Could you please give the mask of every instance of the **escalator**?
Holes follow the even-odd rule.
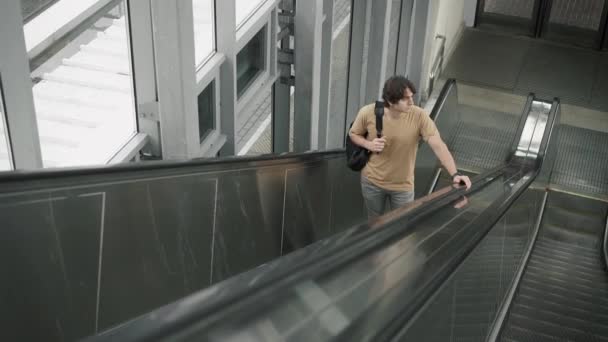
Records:
[[[510,161],[474,177],[473,186],[469,192],[450,186],[423,197],[374,221],[361,224],[333,237],[316,243],[284,258],[243,274],[90,338],[91,341],[136,341],[159,340],[186,341],[249,341],[370,340],[434,340],[426,337],[436,333],[439,341],[453,335],[456,305],[470,315],[458,318],[470,321],[468,332],[488,334],[495,319],[502,310],[503,299],[509,291],[534,236],[532,228],[542,204],[541,192],[530,188],[533,183],[546,176],[541,167],[548,156],[551,134],[559,115],[559,105],[534,100],[530,107]],[[468,298],[467,306],[455,300],[455,292],[461,298]],[[484,329],[477,321],[483,318]],[[462,273],[468,278],[461,282]]]
[[[460,263],[494,225],[488,222],[496,221],[534,179],[535,169],[517,164],[510,164],[476,177],[472,193],[463,199],[463,189],[446,188],[383,217],[378,223],[360,225],[349,230],[346,236],[337,236],[311,246],[259,269],[243,274],[91,338],[91,341],[137,341],[160,340],[187,341],[263,341],[382,340],[397,333],[406,321],[415,316],[428,297],[449,278],[449,270]]]
[[[455,340],[468,341],[601,341],[608,339],[606,321],[606,302],[608,298],[608,274],[603,253],[608,205],[604,202],[562,193],[529,189],[511,207],[486,238],[454,273],[452,277],[401,334],[397,340],[410,341],[416,340],[435,341]]]
[[[608,207],[606,203],[555,192],[550,192],[548,198],[538,235],[501,332],[499,341],[554,341],[561,340],[584,341],[608,341],[608,274],[602,253]]]
[[[435,162],[422,146],[416,171],[424,170],[416,182],[436,191],[426,196],[426,188],[414,203],[385,215],[377,221],[365,222],[356,173],[346,172],[342,151],[244,159],[158,164],[101,169],[9,175],[3,178],[0,206],[6,236],[0,250],[7,266],[2,269],[4,301],[2,339],[73,340],[86,336],[92,341],[199,340],[203,341],[416,340],[484,340],[489,336],[506,340],[520,340],[514,334],[522,331],[528,336],[541,324],[527,318],[526,291],[533,285],[533,268],[523,266],[547,260],[535,258],[537,241],[562,236],[561,260],[567,263],[565,241],[574,254],[586,257],[580,265],[589,266],[591,244],[597,244],[602,208],[590,212],[567,203],[560,205],[570,210],[595,233],[580,250],[570,246],[572,234],[555,224],[567,222],[562,215],[550,220],[548,214],[562,202],[546,198],[545,185],[550,184],[557,153],[552,133],[559,120],[559,103],[540,101],[529,95],[518,125],[508,125],[507,131],[516,137],[511,144],[481,147],[494,157],[483,163],[473,157],[461,165],[475,178],[471,191],[443,184]],[[458,113],[454,93],[447,91],[440,105],[442,115],[436,122],[441,132],[451,132],[458,117],[475,121],[475,114]],[[549,278],[572,277],[565,264],[557,264]],[[597,281],[601,278],[601,269],[582,271],[578,267],[575,274]],[[599,337],[603,326],[589,317],[591,331]],[[601,322],[604,311],[583,307],[577,302],[577,310],[599,312],[596,321]],[[460,142],[476,138],[470,134],[445,138]],[[538,299],[550,309],[556,301]],[[543,281],[550,289],[569,289]],[[580,318],[570,314],[573,324],[580,324]],[[214,227],[210,232],[201,231],[200,227]],[[589,289],[588,282],[574,289]],[[469,147],[460,152],[475,155]]]
[[[279,260],[260,270],[243,275],[89,339],[93,341],[127,340],[274,341],[447,341],[603,341],[608,339],[608,276],[605,256],[608,203],[563,192],[547,191],[542,185],[551,184],[551,172],[557,159],[555,143],[549,143],[559,118],[559,104],[553,103],[550,113],[543,120],[542,110],[535,121],[530,114],[511,162],[474,177],[474,188],[466,195],[461,189],[443,188],[383,217],[378,221],[350,229],[348,235],[327,240],[323,246],[316,244],[285,261]]]
[[[71,341],[100,332],[249,270],[273,269],[267,264],[276,259],[294,260],[310,252],[299,250],[312,244],[309,251],[329,248],[334,235],[336,244],[363,232],[349,229],[366,221],[358,174],[345,168],[344,151],[338,150],[300,154],[176,162],[149,162],[142,165],[126,165],[98,168],[49,170],[0,174],[0,219],[4,235],[0,243],[2,262],[0,291],[3,295],[1,340],[26,340]],[[481,108],[460,103],[456,84],[452,79],[444,87],[442,99],[432,112],[439,129],[446,134],[448,146],[475,146],[465,140],[475,138],[452,135],[460,121],[473,126],[480,122]],[[416,184],[427,192],[438,163],[430,148],[423,144],[418,154]],[[464,162],[458,164],[464,171],[489,172],[502,165],[512,146],[492,146],[493,162],[482,165]],[[516,106],[509,109],[507,122],[524,121],[527,108]],[[509,124],[502,133],[512,139],[517,130]],[[452,148],[455,155],[465,161],[457,148]],[[483,124],[475,130],[485,132]]]

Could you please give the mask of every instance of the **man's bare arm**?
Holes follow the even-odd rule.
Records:
[[[360,135],[349,132],[349,135],[351,139],[355,144],[368,150],[374,152],[381,152],[384,148],[386,141],[384,138],[377,138],[372,141],[369,141],[364,137]]]
[[[453,175],[457,173],[457,168],[454,160],[452,155],[444,142],[441,138],[439,134],[436,134],[425,139],[443,166],[449,174],[449,175]],[[465,176],[456,176],[453,181],[456,183],[463,181],[465,182],[467,189],[470,188],[471,184],[469,177]]]
[[[370,150],[369,141],[364,137],[360,135],[349,132],[350,139],[357,145],[366,149]]]

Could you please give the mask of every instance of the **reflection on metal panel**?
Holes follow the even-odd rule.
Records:
[[[0,243],[2,282],[0,290],[12,296],[0,310],[0,318],[10,323],[0,334],[0,340],[74,340],[107,328],[169,303],[236,274],[252,269],[291,251],[343,230],[365,218],[358,175],[347,168],[342,152],[272,161],[238,161],[225,164],[209,164],[185,169],[87,176],[65,180],[49,180],[44,187],[37,181],[11,186],[30,189],[26,191],[4,189],[0,196],[0,216],[4,237]]]

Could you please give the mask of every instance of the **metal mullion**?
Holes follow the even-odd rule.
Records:
[[[0,1],[0,47],[0,71],[3,75],[3,93],[4,113],[6,120],[7,134],[10,134],[10,145],[14,169],[36,169],[42,167],[42,160],[36,115],[35,111],[29,65],[25,41],[21,11],[18,1]]]
[[[9,157],[10,168],[12,171],[15,167],[15,162],[12,151],[12,141],[10,133],[10,129],[8,125],[8,119],[5,106],[4,105],[4,100],[5,96],[3,86],[2,74],[0,72],[0,113],[2,116],[2,121],[3,129],[5,133],[5,142],[7,145],[7,150]]]
[[[533,37],[540,38],[549,24],[551,11],[553,3],[553,0],[536,0],[534,9],[533,14],[533,18],[534,28]]]
[[[216,47],[217,51],[224,54],[226,59],[222,64],[219,75],[220,121],[217,123],[221,133],[226,135],[226,141],[220,152],[221,155],[236,155],[236,149],[236,56],[237,52],[236,48],[237,42],[235,31],[236,24],[235,1],[227,1],[221,0],[215,2]]]
[[[604,1],[604,4],[602,17],[600,25],[599,34],[600,39],[599,44],[599,49],[608,49],[608,1]]]
[[[364,49],[364,38],[367,25],[367,0],[353,0],[351,10],[351,30],[349,48],[350,46],[349,60],[347,96],[347,112],[345,126],[345,132],[349,129],[350,122],[353,121],[359,110],[362,103],[361,97],[362,79],[362,68]]]
[[[368,52],[367,73],[365,99],[365,103],[369,103],[380,98],[381,92],[385,77],[390,26],[390,15],[389,11],[392,4],[392,0],[374,0],[372,3],[371,20],[370,32]]]

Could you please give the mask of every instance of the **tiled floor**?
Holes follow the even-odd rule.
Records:
[[[443,76],[449,78],[456,78],[461,84],[481,85],[487,88],[499,90],[512,95],[534,93],[537,97],[549,100],[557,97],[562,104],[558,138],[555,142],[558,153],[550,182],[550,187],[604,199],[608,190],[608,167],[605,147],[608,140],[608,53],[557,44],[541,40],[509,36],[473,29],[467,29],[446,69]],[[486,96],[479,94],[479,100],[485,100]],[[496,126],[505,126],[497,122]]]
[[[525,95],[530,92],[549,99],[559,97],[563,102],[602,111],[608,111],[608,102],[605,97],[608,92],[608,53],[556,44],[550,42],[522,37],[517,37],[467,28],[462,38],[444,72],[443,77],[454,78],[464,82],[483,85]]]

